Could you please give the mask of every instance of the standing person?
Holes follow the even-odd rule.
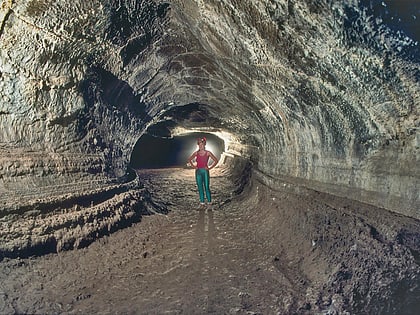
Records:
[[[202,137],[197,139],[198,150],[193,153],[188,159],[188,161],[195,170],[196,183],[198,188],[200,201],[200,205],[204,205],[204,192],[208,203],[211,204],[212,198],[211,200],[210,183],[210,177],[209,170],[215,167],[218,162],[218,160],[212,152],[205,149],[206,143],[206,138]],[[213,162],[209,167],[208,163],[210,158],[211,158]]]

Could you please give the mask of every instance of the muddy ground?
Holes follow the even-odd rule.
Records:
[[[415,314],[420,307],[420,222],[364,204],[283,183],[271,190],[253,177],[249,186],[238,196],[232,192],[238,187],[219,169],[213,170],[211,183],[215,204],[199,208],[192,169],[172,169],[139,171],[139,176],[151,192],[156,203],[167,206],[169,213],[143,216],[140,222],[97,240],[85,248],[23,259],[5,258],[0,264],[0,314]]]

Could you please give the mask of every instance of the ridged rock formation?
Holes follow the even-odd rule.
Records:
[[[417,42],[401,33],[387,28],[380,15],[374,16],[368,1],[296,0],[174,0],[168,1],[100,0],[2,0],[0,8],[0,180],[1,258],[30,255],[38,251],[51,252],[82,246],[98,236],[135,221],[143,212],[166,211],[151,200],[147,192],[129,170],[130,156],[138,139],[146,133],[163,137],[195,131],[213,132],[225,136],[228,155],[242,162],[233,165],[250,165],[254,174],[271,188],[283,181],[368,203],[416,219],[420,219],[419,180],[419,54]]]

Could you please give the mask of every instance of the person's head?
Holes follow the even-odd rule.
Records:
[[[205,137],[201,137],[197,139],[197,144],[200,148],[202,147],[204,148],[206,144],[206,139]]]

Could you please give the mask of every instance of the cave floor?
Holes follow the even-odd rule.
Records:
[[[311,241],[292,240],[280,245],[268,235],[273,232],[277,237],[290,238],[294,237],[268,227],[276,224],[276,220],[288,220],[272,211],[281,203],[282,207],[289,207],[290,211],[310,204],[319,208],[325,207],[324,203],[315,205],[311,195],[295,193],[283,198],[273,192],[262,192],[265,202],[255,207],[256,199],[232,195],[234,185],[216,168],[210,181],[215,205],[199,208],[192,169],[175,169],[145,170],[138,173],[146,185],[154,185],[153,192],[156,201],[166,205],[169,211],[168,215],[156,214],[142,217],[140,222],[97,240],[86,248],[24,259],[5,259],[0,264],[0,314],[202,314],[283,314],[288,310],[305,309],[305,296],[327,279],[326,267],[312,262],[319,253],[313,250]],[[312,269],[310,277],[304,275],[299,268],[305,264],[306,275]],[[258,210],[266,214],[259,218]],[[285,248],[283,244],[289,244],[290,248]]]

